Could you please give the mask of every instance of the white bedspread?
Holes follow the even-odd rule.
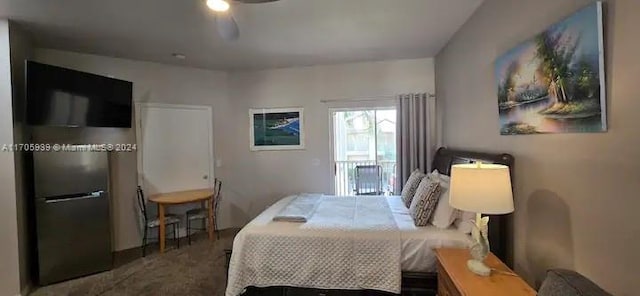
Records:
[[[323,198],[318,205],[316,211],[306,223],[270,222],[271,218],[293,197],[286,198],[277,203],[251,222],[236,236],[229,271],[229,278],[226,292],[227,296],[237,296],[248,286],[264,287],[269,286],[289,286],[330,289],[371,289],[399,294],[401,286],[400,258],[401,254],[401,237],[386,197],[342,197],[328,196]],[[274,228],[272,224],[287,224]]]
[[[400,197],[396,196],[382,197],[363,196],[358,198],[325,196],[307,223],[273,222],[272,220],[294,197],[284,198],[263,212],[239,232],[234,241],[226,296],[237,296],[245,287],[290,286],[332,289],[373,289],[398,293],[400,288],[401,271],[435,272],[436,262],[434,248],[445,247],[466,247],[470,242],[469,237],[455,229],[439,229],[434,226],[416,227]],[[380,250],[385,250],[390,254],[374,255]],[[399,244],[400,255],[396,255],[396,248]],[[364,260],[368,257],[378,257],[373,260]],[[357,262],[361,268],[355,268]],[[388,205],[385,209],[383,201]]]

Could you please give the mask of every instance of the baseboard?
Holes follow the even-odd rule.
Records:
[[[138,259],[142,257],[141,251],[141,247],[135,247],[127,249],[113,252],[113,268],[116,268],[125,265]]]
[[[119,267],[134,261],[142,257],[142,251],[141,246],[136,246],[128,249],[113,251],[113,268]],[[147,247],[147,255],[157,252],[159,248],[158,241],[153,241],[148,243]],[[194,241],[203,239],[207,239],[207,232],[199,232],[191,235]],[[167,238],[166,241],[168,249],[175,248],[175,244],[172,239]],[[188,241],[186,237],[181,237],[183,238],[179,238],[181,247],[185,247],[188,246]]]

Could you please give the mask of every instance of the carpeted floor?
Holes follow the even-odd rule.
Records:
[[[188,246],[185,240],[180,249],[170,249],[163,254],[153,251],[144,258],[140,258],[116,268],[110,271],[36,289],[29,295],[38,296],[60,296],[65,295],[76,296],[141,296],[182,295],[186,296],[215,295],[224,295],[226,280],[225,255],[224,249],[231,249],[234,236],[238,230],[223,230],[219,240],[212,242],[205,237],[201,237]]]

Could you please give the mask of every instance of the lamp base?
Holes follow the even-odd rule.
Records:
[[[467,261],[467,266],[469,270],[475,274],[482,276],[489,276],[491,273],[491,269],[482,262],[477,260],[472,259]]]

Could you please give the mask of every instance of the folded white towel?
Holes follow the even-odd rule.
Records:
[[[291,200],[291,202],[280,211],[277,215],[273,217],[273,221],[287,222],[304,223],[312,216],[316,209],[322,196],[323,195],[317,194],[303,194],[297,196]]]

